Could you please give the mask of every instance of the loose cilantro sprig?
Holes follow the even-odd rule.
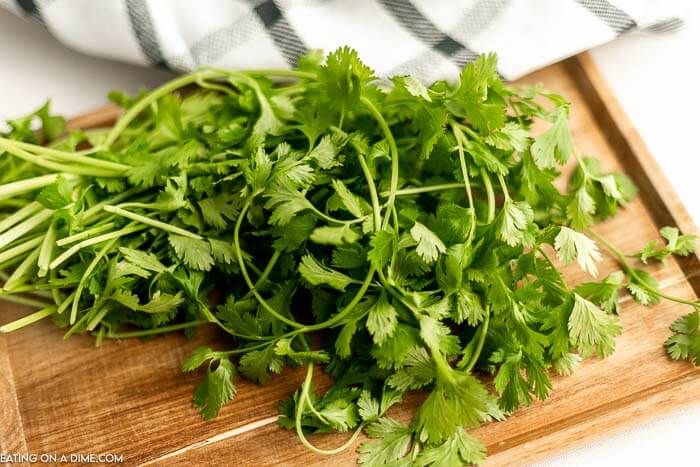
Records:
[[[617,318],[620,292],[624,287],[642,304],[651,305],[663,298],[688,304],[697,310],[673,324],[667,347],[672,358],[698,360],[698,302],[665,295],[651,275],[630,263],[693,253],[695,237],[664,227],[665,247],[651,241],[641,252],[626,256],[589,227],[613,215],[635,196],[636,188],[624,174],[605,171],[596,159],[579,155],[568,129],[569,102],[538,87],[509,87],[498,78],[495,55],[482,56],[464,69],[456,86],[440,81],[427,86],[408,76],[379,81],[352,49],[341,48],[324,59],[315,53],[301,59],[297,70],[230,71],[207,67],[133,99],[116,93],[110,97],[126,111],[113,127],[65,133],[65,120],[50,114],[48,104],[30,116],[9,123],[9,132],[0,137],[0,267],[4,284],[1,298],[40,309],[0,328],[5,333],[50,316],[70,334],[92,333],[100,344],[103,340],[143,337],[213,325],[232,337],[229,349],[198,348],[183,364],[183,372],[203,370],[204,378],[194,391],[193,404],[209,420],[236,396],[235,379],[240,376],[264,385],[287,367],[306,366],[306,376],[300,390],[280,405],[280,426],[296,431],[302,443],[314,452],[330,455],[351,447],[363,430],[371,439],[359,447],[359,462],[368,465],[453,465],[481,463],[486,447],[467,430],[504,417],[552,392],[551,372],[570,375],[582,357],[611,355],[621,328]],[[551,255],[597,276],[598,241],[619,260],[623,271],[569,288]],[[408,391],[421,389],[428,394],[411,421],[396,421],[387,413]],[[313,446],[312,433],[352,432],[343,446],[326,451]],[[335,384],[320,395],[313,387],[315,365],[323,365]],[[573,159],[576,167],[565,192],[553,185],[563,165]],[[493,391],[477,375],[492,373]],[[540,120],[548,128],[534,135],[531,126]]]

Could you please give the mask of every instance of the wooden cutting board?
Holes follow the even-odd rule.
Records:
[[[313,456],[297,441],[296,436],[275,426],[277,401],[289,396],[301,383],[303,370],[285,372],[263,387],[238,379],[238,396],[214,421],[204,422],[190,405],[192,389],[200,375],[183,375],[179,370],[182,359],[199,344],[226,340],[213,329],[206,329],[191,341],[178,334],[144,342],[133,340],[106,343],[97,350],[91,337],[75,336],[63,342],[62,332],[46,320],[15,333],[0,336],[0,453],[110,453],[123,455],[125,464],[176,464],[257,466],[272,465],[354,465],[354,448],[332,459]],[[645,309],[624,296],[621,319],[624,330],[614,355],[606,360],[587,360],[573,377],[556,378],[551,398],[523,409],[504,422],[487,424],[474,433],[488,445],[488,465],[522,465],[570,448],[580,443],[700,399],[700,371],[686,362],[670,362],[663,349],[670,322],[689,311],[687,307],[667,302]],[[521,80],[528,83],[539,82],[572,100],[572,133],[581,153],[599,155],[606,167],[626,171],[640,187],[640,196],[615,218],[598,226],[597,230],[628,251],[638,249],[664,225],[677,225],[685,234],[697,230],[586,53],[540,71]],[[667,293],[694,299],[700,292],[700,261],[697,255],[680,260],[672,259],[652,270]],[[72,120],[73,127],[93,127],[109,124],[116,115],[112,107]],[[0,322],[6,322],[26,314],[30,310],[1,302]],[[322,448],[340,445],[347,435],[339,434],[314,439]],[[392,414],[400,418],[409,418],[419,394]],[[587,278],[584,274],[572,266],[565,275],[573,283]],[[618,269],[613,260],[605,259],[600,266],[602,275]]]

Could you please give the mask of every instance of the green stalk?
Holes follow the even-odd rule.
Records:
[[[398,190],[399,166],[399,156],[396,142],[386,121],[381,113],[372,102],[368,98],[363,96],[361,99],[362,104],[365,106],[377,121],[389,145],[391,160],[391,167],[390,186],[387,203],[387,214],[394,204],[397,190]],[[390,216],[385,216],[384,222],[387,223]]]
[[[266,266],[259,276],[254,285],[256,291],[260,286],[266,282],[268,277],[278,260],[281,255],[281,251],[275,249]],[[249,298],[252,293],[251,289],[243,296],[242,300]]]
[[[69,152],[24,142],[0,138],[0,142],[4,141],[8,143],[37,155],[45,155],[55,160],[80,164],[91,166],[100,169],[119,172],[124,172],[133,167],[123,164],[109,161],[83,155],[79,152]],[[93,148],[88,151],[88,153],[93,153],[97,151]]]
[[[487,223],[491,223],[495,217],[495,196],[492,183],[488,175],[483,168],[480,172],[486,190],[487,196],[488,207],[487,218]]]
[[[110,310],[110,306],[103,306],[100,310],[88,323],[86,327],[86,331],[93,331],[100,323]]]
[[[102,233],[109,230],[115,226],[115,222],[110,222],[103,224],[83,231],[60,239],[55,242],[57,246],[61,247],[89,238],[93,237],[94,235]]]
[[[310,362],[307,367],[307,371],[305,379],[302,385],[301,393],[297,405],[295,413],[295,424],[296,432],[303,445],[316,454],[329,456],[337,454],[346,450],[355,442],[365,426],[364,422],[359,424],[351,437],[342,445],[337,448],[328,450],[318,448],[309,441],[304,434],[301,422],[303,417],[303,412],[308,402],[308,398],[312,380],[314,364]]]
[[[63,298],[61,291],[61,290],[53,286],[50,290],[50,294],[52,299],[57,306],[61,305]],[[50,271],[49,276],[49,281],[55,280],[56,278],[56,271]]]
[[[6,280],[3,288],[6,290],[11,290],[20,284],[28,273],[36,266],[40,251],[41,250],[36,249],[26,257]]]
[[[507,200],[511,199],[508,188],[505,181],[504,177],[502,175],[498,174],[497,176],[502,190],[504,195]]]
[[[476,342],[476,348],[472,352],[471,357],[463,369],[467,372],[471,372],[478,360],[482,352],[486,337],[488,333],[489,322],[491,313],[490,308],[486,307],[486,315],[483,321],[473,339],[478,339]]]
[[[39,308],[43,308],[49,305],[48,303],[38,300],[21,296],[12,295],[0,292],[0,300],[21,305]]]
[[[146,227],[142,225],[135,225],[131,224],[121,229],[89,239],[77,243],[53,260],[49,266],[50,269],[55,269],[58,267],[69,258],[78,252],[83,248],[101,243],[110,240],[122,237],[145,229]]]
[[[99,263],[107,254],[119,238],[117,237],[111,239],[107,244],[103,246],[90,263],[83,274],[75,292],[75,298],[73,299],[70,318],[70,324],[73,325],[76,321],[80,297],[81,297],[82,291],[88,280],[92,277],[92,273]]]
[[[364,221],[365,218],[357,218],[350,220],[345,220],[337,219],[333,217],[326,214],[317,208],[311,203],[309,201],[308,208],[309,210],[318,217],[330,223],[338,224],[342,225],[359,223]]]
[[[421,187],[407,188],[400,189],[396,191],[395,195],[398,197],[403,196],[410,196],[418,194],[440,191],[445,191],[449,190],[462,189],[465,185],[462,183],[458,183],[449,183],[425,186]],[[380,192],[380,196],[385,197],[389,197],[389,191]]]
[[[39,253],[38,262],[37,261],[38,269],[37,277],[45,277],[48,272],[55,244],[55,232],[52,224],[50,224],[44,237]]]
[[[367,182],[373,210],[374,218],[374,231],[380,231],[382,222],[381,215],[381,211],[375,183],[373,177],[364,157],[360,154],[358,158],[360,165]]]
[[[470,209],[474,209],[474,205],[473,196],[469,180],[469,176],[463,149],[463,140],[464,136],[457,128],[453,123],[452,128],[457,144],[460,167],[461,172],[464,182],[464,186]]]
[[[75,165],[70,165],[59,163],[44,159],[28,152],[16,146],[9,140],[0,139],[0,148],[12,155],[40,167],[53,171],[70,173],[80,175],[98,177],[121,177],[122,173],[112,170],[101,169]]]
[[[197,240],[201,240],[204,238],[197,234],[181,228],[138,214],[125,210],[117,206],[107,205],[103,207],[104,211],[112,213],[159,229],[170,233]]]
[[[71,304],[72,303],[76,293],[76,291],[74,290],[58,305],[57,314],[62,314]]]
[[[53,211],[46,209],[42,211],[8,230],[4,233],[0,235],[0,249],[4,248],[8,245],[39,226],[48,220],[53,216]]]
[[[0,222],[0,233],[4,232],[18,223],[24,220],[28,217],[43,209],[43,207],[39,202],[33,201],[23,207],[7,217]]]
[[[153,103],[162,97],[188,85],[196,83],[200,79],[207,78],[207,72],[203,70],[196,73],[182,76],[167,83],[155,89],[127,110],[125,114],[121,117],[110,131],[103,143],[103,147],[107,149],[111,147],[120,135],[129,125],[136,118]]]
[[[23,254],[39,246],[42,242],[43,236],[40,235],[17,245],[11,248],[0,253],[0,265]]]
[[[138,338],[160,334],[169,333],[175,331],[196,327],[201,325],[208,324],[208,321],[204,320],[196,320],[190,322],[182,323],[166,326],[144,330],[123,332],[119,333],[119,332],[114,333],[110,332],[104,336],[108,338],[117,339]]]
[[[48,186],[55,182],[59,175],[65,175],[63,174],[50,174],[26,179],[15,182],[0,185],[0,199],[10,198],[21,194],[29,192]],[[65,178],[71,179],[70,174]]]
[[[49,306],[38,311],[19,319],[12,322],[6,324],[0,327],[0,333],[9,333],[17,330],[30,324],[34,323],[55,313],[57,308],[54,306]]]
[[[108,205],[119,203],[125,199],[129,198],[133,195],[140,192],[141,189],[136,188],[132,188],[125,191],[106,200],[100,202],[91,207],[85,211],[80,215],[80,220],[84,222],[91,219],[98,214],[103,212],[103,208]]]
[[[700,308],[700,299],[693,301],[666,294],[660,290],[649,286],[646,283],[637,273],[635,269],[631,265],[627,259],[626,255],[601,235],[591,229],[588,229],[588,233],[602,243],[613,255],[621,266],[628,277],[631,278],[636,279],[636,283],[638,284],[648,292],[653,295],[675,302],[691,306],[695,308]]]

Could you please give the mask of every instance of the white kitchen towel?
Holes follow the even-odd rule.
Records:
[[[679,27],[683,22],[665,9],[673,2],[648,0],[0,0],[0,6],[37,21],[65,45],[89,54],[140,64],[166,67],[176,71],[188,71],[205,64],[238,69],[292,67],[301,55],[314,48],[327,52],[345,44],[357,49],[363,60],[381,76],[411,74],[425,81],[455,78],[462,67],[481,53],[494,51],[499,55],[499,71],[506,79],[514,79],[544,66],[614,39],[621,34],[640,29],[655,32],[665,32]]]

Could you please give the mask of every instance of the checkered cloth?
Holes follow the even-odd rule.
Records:
[[[563,58],[612,40],[621,34],[638,29],[657,32],[671,30],[681,25],[679,18],[663,10],[669,2],[640,0],[210,0],[0,0],[0,6],[39,22],[63,44],[86,53],[133,63],[166,67],[178,71],[191,70],[205,64],[239,69],[290,67],[309,49],[333,50],[342,45],[350,45],[380,75],[411,74],[425,81],[456,77],[460,69],[480,53],[494,51],[499,55],[499,72],[507,79],[513,79]]]

